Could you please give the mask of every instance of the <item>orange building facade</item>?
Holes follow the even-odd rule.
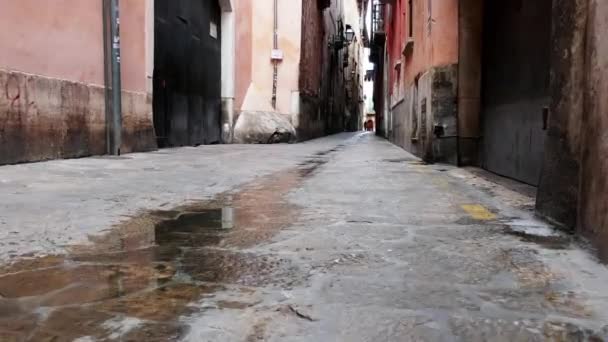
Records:
[[[458,0],[395,0],[387,3],[376,2],[378,15],[383,17],[383,31],[386,41],[383,71],[386,76],[385,85],[384,107],[379,116],[379,131],[384,133],[394,143],[417,155],[429,159],[446,161],[455,163],[457,158],[456,141],[456,115],[453,107],[456,103],[457,91],[458,35]]]
[[[373,0],[370,60],[375,64],[374,103],[377,119],[377,133],[429,162],[444,162],[460,166],[478,166],[494,173],[538,187],[536,211],[539,216],[590,239],[604,255],[608,256],[607,172],[608,140],[607,99],[602,94],[608,91],[607,44],[604,38],[608,31],[608,3],[597,0],[492,1],[488,0]]]

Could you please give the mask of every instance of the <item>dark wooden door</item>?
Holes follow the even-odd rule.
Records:
[[[211,144],[220,142],[221,70],[221,12],[217,0],[155,0],[155,59],[154,82],[154,121],[160,147]]]
[[[543,156],[545,133],[543,129],[543,108],[549,104],[549,82],[551,19],[552,0],[540,0],[530,1],[522,0],[502,1],[486,0],[484,19],[482,106],[483,137],[482,162],[484,167],[492,172],[538,186]]]

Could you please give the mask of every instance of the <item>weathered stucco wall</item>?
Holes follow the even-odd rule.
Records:
[[[600,248],[603,259],[608,260],[608,96],[608,41],[606,37],[608,30],[608,2],[601,0],[589,0],[587,35],[585,98],[585,111],[582,118],[582,128],[580,192],[579,229],[583,234],[590,237]]]
[[[104,81],[102,33],[102,1],[59,0],[51,2],[47,1],[29,0],[18,1],[2,0],[0,15],[0,67],[55,78],[90,84],[103,85]]]
[[[34,0],[3,1],[0,18],[0,164],[34,161],[56,158],[76,157],[105,153],[104,59],[103,55],[102,10],[101,1],[62,0],[51,2],[42,2]],[[148,1],[134,0],[121,1],[123,98],[124,125],[123,152],[155,148],[150,96],[147,92],[147,59],[146,18]]]
[[[457,65],[433,68],[421,75],[415,83],[406,89],[404,97],[392,110],[393,120],[393,135],[391,139],[395,144],[428,161],[449,163],[456,164],[457,159],[456,140],[456,120],[454,102],[457,92]]]
[[[324,75],[322,70],[323,66],[324,50],[328,49],[324,39],[325,30],[323,22],[323,12],[319,5],[319,0],[302,0],[302,17],[301,24],[302,28],[301,41],[301,55],[299,77],[300,105],[300,113],[296,129],[297,131],[298,139],[302,140],[322,136],[325,131],[325,126],[324,121],[321,115],[321,82]]]
[[[147,76],[146,71],[147,49],[152,49],[152,46],[147,46],[146,31],[147,26],[146,17],[149,13],[146,8],[148,2],[151,3],[155,0],[120,0],[121,22],[121,62],[122,84],[123,90],[138,92],[146,92]]]
[[[608,99],[605,95],[608,91],[608,42],[605,38],[608,27],[608,3],[600,0],[555,0],[553,6],[553,21],[551,83],[552,101],[543,169],[537,200],[537,213],[561,225],[566,229],[577,232],[587,237],[597,247],[602,259],[608,260],[608,176]]]
[[[455,64],[458,60],[458,4],[458,0],[413,0],[413,47],[403,55],[403,51],[406,46],[408,35],[407,29],[409,26],[407,10],[407,0],[396,0],[401,3],[394,10],[396,18],[401,18],[402,22],[395,21],[395,25],[399,26],[398,33],[393,33],[394,38],[390,38],[391,50],[391,59],[402,58],[401,73],[401,78],[405,85],[411,85],[417,76],[433,67]],[[392,68],[396,67],[393,62]]]
[[[237,25],[237,60],[240,59],[242,49],[245,58],[237,63],[236,96],[236,120],[234,128],[234,141],[240,143],[259,143],[289,141],[296,137],[292,135],[299,123],[301,107],[299,83],[302,35],[302,0],[277,0],[278,24],[278,49],[282,51],[283,59],[277,63],[276,88],[276,106],[273,107],[274,64],[271,58],[274,38],[274,0],[238,0],[237,9],[251,14],[250,20],[245,13],[245,21]],[[239,75],[242,70],[244,75]]]
[[[253,67],[252,60],[253,55],[252,38],[252,0],[235,0],[235,12],[238,17],[236,21],[236,38],[235,48],[236,62],[235,85],[235,101],[234,105],[237,112],[241,110],[247,91],[251,84],[252,80],[252,71]]]
[[[59,0],[51,2],[34,0],[21,0],[19,1],[2,1],[0,15],[0,67],[7,69],[38,75],[88,84],[104,85],[104,78],[102,16],[102,1]],[[121,5],[121,24],[123,89],[131,91],[146,92],[146,39],[145,32],[146,0],[122,0]]]
[[[564,226],[569,230],[574,230],[577,220],[580,162],[580,142],[581,124],[584,110],[585,48],[587,17],[587,0],[554,0],[552,14],[553,20],[551,52],[551,102],[543,165],[537,199],[537,210],[540,215]]]
[[[45,77],[0,69],[0,84],[3,90],[0,99],[0,164],[8,164],[60,158],[69,158],[105,154],[106,150],[105,91],[103,87]],[[150,97],[143,93],[139,93],[123,91],[123,139],[122,152],[127,152],[151,150],[156,147],[151,115]]]
[[[361,22],[359,5],[357,0],[344,0],[344,13],[345,23],[351,26],[355,34],[355,38],[348,48],[348,66],[345,70],[346,88],[348,98],[347,107],[349,116],[347,117],[345,127],[349,131],[355,131],[364,129],[361,123],[365,116],[363,94],[363,87],[365,71],[365,67],[367,60],[364,53]]]
[[[323,12],[319,9],[317,0],[302,0],[303,7],[302,14],[301,57],[299,79],[299,85],[301,94],[314,97],[319,95],[320,86],[322,75],[322,67],[323,49],[328,47],[323,45],[324,39]]]
[[[273,64],[270,57],[273,46],[273,0],[256,0],[251,2],[253,19],[251,32],[252,46],[252,63],[253,67],[251,81],[242,105],[240,111],[260,111],[275,112],[287,115],[292,112],[292,92],[298,92],[301,35],[302,0],[278,0],[278,45],[284,54],[284,59],[279,64],[277,86],[277,106],[276,111],[272,106],[273,76]]]
[[[457,114],[456,105],[458,81],[457,77],[458,47],[458,1],[453,0],[445,1],[431,1],[413,0],[413,34],[410,38],[409,8],[407,0],[396,0],[391,10],[391,22],[388,28],[389,74],[391,106],[390,140],[409,151],[428,160],[443,161],[457,164]]]
[[[481,90],[482,74],[483,8],[484,0],[459,0],[459,18],[458,29],[459,33],[458,90],[458,142],[459,164],[463,166],[474,165],[479,165],[479,140],[481,136]]]
[[[342,62],[344,57],[345,49],[333,49],[324,49],[325,53],[323,61],[324,66],[323,71],[324,78],[322,84],[322,91],[325,101],[323,113],[326,124],[327,133],[335,133],[344,131],[344,117],[346,109],[345,86],[345,76]],[[330,7],[324,11],[325,42],[331,41],[332,37],[338,34],[340,30],[340,23],[344,24],[344,7],[342,6],[343,0],[336,0],[330,2]]]

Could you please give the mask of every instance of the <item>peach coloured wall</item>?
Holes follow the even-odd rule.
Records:
[[[289,114],[292,110],[292,92],[297,92],[299,88],[299,75],[301,32],[301,22],[302,4],[301,0],[278,0],[278,8],[279,18],[278,22],[279,48],[284,52],[284,60],[279,64],[278,73],[277,96],[277,107],[275,111],[272,107],[273,65],[270,59],[270,54],[273,47],[273,0],[251,0],[252,10],[252,22],[251,37],[252,74],[243,103],[236,111],[268,111]],[[241,46],[237,44],[237,59],[239,58]],[[242,85],[237,84],[237,89]]]
[[[6,115],[0,122],[0,164],[6,164],[60,158],[80,157],[106,153],[106,129],[104,83],[104,68],[102,6],[102,0],[0,0],[0,87],[5,95],[0,97],[0,112]],[[156,149],[149,82],[146,73],[150,74],[152,52],[151,35],[153,31],[151,11],[152,0],[121,0],[121,15],[123,107],[123,153]]]
[[[236,25],[236,53],[235,93],[235,102],[234,106],[237,111],[241,108],[247,92],[252,80],[252,34],[252,0],[235,0],[235,15],[237,16]]]
[[[102,14],[102,0],[57,0],[51,1],[29,0],[0,0],[0,68],[93,85],[104,85]],[[123,89],[134,91],[146,91],[145,55],[146,49],[145,28],[146,0],[122,0],[121,7],[123,69]]]
[[[146,92],[146,29],[146,4],[147,0],[120,0],[121,30],[121,42],[122,64],[121,70],[122,76],[122,85],[124,90],[142,92]]]
[[[85,83],[102,85],[104,83],[103,70],[102,20],[102,1],[64,0],[49,1],[29,0],[0,0],[0,68],[9,69],[33,74]]]

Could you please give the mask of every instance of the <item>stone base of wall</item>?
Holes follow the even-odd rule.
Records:
[[[0,164],[12,164],[62,158],[75,158],[106,153],[105,90],[101,87],[10,71],[0,70]],[[123,152],[145,151],[156,149],[156,144],[153,126],[151,100],[147,94],[127,92],[123,92]]]
[[[288,143],[297,141],[296,131],[290,120],[288,115],[273,112],[253,111],[241,111],[238,116],[234,128],[234,135],[233,142],[240,144],[259,144]]]
[[[299,121],[296,127],[298,141],[304,141],[324,136],[326,133],[325,127],[326,129],[325,121],[321,114],[319,98],[301,95],[300,100],[300,112],[298,120]]]
[[[317,98],[300,95],[300,100],[298,106],[299,114],[284,114],[271,112],[255,111],[241,111],[236,118],[233,133],[233,143],[250,144],[289,143],[304,141],[320,137],[326,135],[326,123],[320,112],[320,104]]]
[[[458,161],[457,118],[457,64],[430,69],[419,78],[417,83],[412,84],[407,87],[403,100],[392,108],[392,124],[390,140],[410,152],[430,162],[443,162],[456,165]]]

